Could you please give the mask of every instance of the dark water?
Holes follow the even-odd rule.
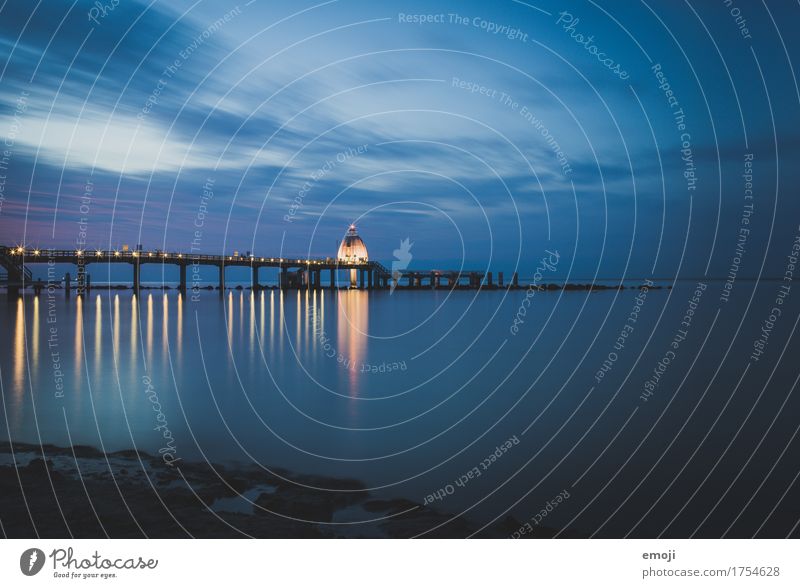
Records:
[[[800,461],[796,440],[800,402],[793,387],[799,371],[797,342],[792,337],[798,319],[797,284],[793,284],[757,360],[750,357],[775,304],[781,282],[738,283],[729,302],[720,301],[722,283],[710,281],[687,318],[698,284],[681,281],[672,289],[584,292],[537,292],[524,309],[525,291],[263,292],[202,292],[197,299],[159,291],[95,291],[83,298],[58,291],[1,300],[2,438],[59,445],[87,444],[109,451],[134,448],[180,460],[255,463],[297,472],[360,479],[381,496],[433,501],[435,508],[486,523],[509,513],[522,523],[546,509],[540,524],[604,536],[643,535],[787,535],[796,523]]]

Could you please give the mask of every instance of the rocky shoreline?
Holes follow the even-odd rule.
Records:
[[[382,500],[372,496],[358,480],[296,475],[283,470],[273,470],[274,475],[256,466],[237,466],[183,462],[171,468],[158,457],[134,450],[105,453],[87,446],[62,447],[4,442],[0,443],[0,528],[6,538],[188,538],[224,538],[247,537],[270,538],[352,538],[365,537],[410,538],[421,534],[433,538],[457,538],[471,536],[480,525],[404,499]],[[509,538],[521,523],[509,517],[478,534],[482,537]],[[541,527],[537,537],[551,537],[555,531]]]

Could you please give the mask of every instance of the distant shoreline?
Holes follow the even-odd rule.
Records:
[[[573,282],[564,284],[551,283],[535,285],[484,285],[479,288],[464,285],[451,287],[447,286],[440,286],[435,288],[428,286],[398,286],[395,291],[493,291],[519,291],[533,289],[540,291],[593,291],[638,289],[642,286],[638,284],[608,284],[596,282],[589,282],[583,283]],[[92,283],[88,290],[133,290],[133,285],[122,283]],[[179,285],[163,284],[148,285],[142,284],[138,290],[160,290],[164,291],[179,290]],[[255,291],[269,290],[286,291],[306,290],[306,287],[281,288],[277,285],[260,285]],[[254,290],[250,285],[238,284],[234,286],[226,286],[223,291],[235,291]],[[48,288],[47,282],[32,281],[28,283],[23,289]],[[193,288],[193,291],[220,291],[219,286],[209,285]],[[660,285],[656,284],[648,288],[653,289],[672,289],[672,284]],[[332,289],[338,291],[360,290],[344,286]],[[60,282],[49,286],[58,290],[66,290]],[[70,286],[70,291],[79,291],[78,286]],[[319,290],[332,290],[328,286]],[[386,289],[373,289],[378,292]],[[0,288],[7,291],[5,287]]]

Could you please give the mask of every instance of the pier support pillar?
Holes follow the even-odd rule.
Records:
[[[288,289],[288,271],[286,267],[281,267],[280,273],[279,284],[280,289]]]
[[[65,296],[69,297],[71,292],[71,276],[69,272],[68,271],[65,275],[64,281],[65,285],[64,287],[65,291]]]
[[[20,286],[24,287],[25,283],[24,276],[24,259],[18,268],[14,263],[11,263],[7,266],[0,266],[7,271],[7,286],[8,302],[15,301],[21,291]]]
[[[319,269],[315,269],[314,272],[314,288],[317,289],[321,289],[321,270]]]
[[[134,293],[138,295],[140,288],[140,265],[138,261],[133,261],[133,289]]]
[[[91,287],[91,278],[89,274],[87,272],[85,280],[86,279],[85,289],[87,293],[90,291]]]
[[[374,285],[373,280],[374,277],[372,269],[368,269],[370,270],[367,270],[367,288],[369,289],[373,289]]]
[[[330,271],[330,289],[335,289],[336,287],[336,275],[335,269],[331,268]]]
[[[184,294],[186,293],[187,284],[186,279],[186,264],[179,264],[179,291]]]
[[[359,289],[363,289],[364,287],[364,270],[359,268],[358,272],[358,276],[359,284],[358,282]]]
[[[225,267],[224,263],[219,265],[219,286],[220,294],[223,294],[225,289]]]
[[[252,276],[251,287],[252,291],[257,291],[259,288],[259,279],[258,275],[259,271],[259,267],[254,265],[252,268]]]
[[[519,286],[518,279],[518,273],[516,272],[514,272],[512,278],[512,285],[515,289],[516,288]]]

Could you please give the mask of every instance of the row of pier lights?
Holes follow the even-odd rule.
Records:
[[[123,250],[104,251],[35,249],[28,251],[22,246],[12,248],[0,247],[0,262],[8,269],[9,290],[17,288],[14,284],[31,285],[37,292],[48,285],[41,280],[32,281],[26,266],[35,263],[69,263],[77,266],[76,287],[79,293],[91,288],[91,279],[85,268],[90,263],[130,263],[133,268],[133,290],[140,290],[140,269],[142,264],[151,263],[177,265],[179,269],[179,290],[185,293],[188,287],[195,289],[209,289],[209,286],[199,286],[199,280],[193,279],[187,284],[187,267],[216,266],[219,270],[218,290],[225,291],[225,266],[251,267],[252,276],[251,285],[253,291],[264,288],[259,281],[259,268],[272,267],[280,269],[278,287],[282,289],[325,289],[323,277],[325,270],[329,272],[327,288],[338,289],[337,271],[342,270],[348,272],[348,287],[363,289],[383,289],[392,287],[403,289],[444,288],[480,289],[519,288],[518,273],[514,273],[510,284],[504,284],[503,273],[499,271],[496,285],[491,272],[444,270],[406,270],[393,276],[386,267],[377,262],[363,260],[344,262],[334,258],[308,259],[272,258],[237,254],[224,256],[171,253],[161,251]],[[68,293],[71,288],[71,276],[67,272],[63,289]]]

